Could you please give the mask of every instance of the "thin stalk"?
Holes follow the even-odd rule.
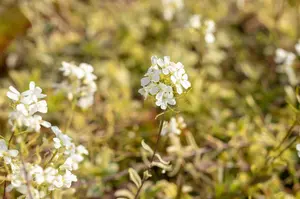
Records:
[[[274,149],[275,151],[281,147],[281,146],[292,133],[293,128],[294,128],[298,121],[297,118],[296,118],[294,122],[290,128],[288,129],[287,133],[283,139],[281,141],[278,146]]]
[[[271,159],[269,163],[270,165],[272,163],[278,158],[289,148],[291,147],[289,146],[292,146],[297,140],[298,136],[297,136],[295,137],[294,137],[292,141],[283,149],[278,153],[278,155]]]
[[[20,156],[24,171],[26,183],[27,191],[28,191],[28,195],[29,199],[33,199],[30,188],[30,184],[29,182],[28,175],[25,165],[22,155],[21,150],[20,152]]]
[[[45,169],[48,165],[54,158],[58,152],[57,150],[56,150],[48,161],[45,163],[44,167]]]
[[[177,192],[176,199],[180,199],[182,194],[182,189],[184,182],[183,172],[184,168],[183,169],[184,164],[183,166],[184,163],[182,163],[181,166],[178,177]]]
[[[71,114],[66,124],[65,131],[66,132],[69,128],[71,126],[74,115],[75,110],[77,102],[76,98],[75,100],[72,101]]]
[[[3,199],[7,199],[6,192],[7,181],[5,179],[3,186]],[[8,147],[8,151],[10,149],[10,145],[16,132],[17,131],[13,131],[13,132],[9,139],[7,149]],[[6,176],[6,178],[8,174],[7,172]]]
[[[285,141],[289,138],[293,131],[292,131],[298,122],[298,118],[297,116],[295,120],[288,130],[285,136],[280,142],[277,147],[276,147],[271,151],[276,151],[283,145]],[[271,150],[267,152],[266,159],[265,163],[269,163],[270,159],[271,161],[272,159],[273,158],[269,157]]]
[[[162,118],[160,121],[158,133],[156,142],[153,154],[150,160],[150,164],[148,169],[145,171],[147,171],[151,172],[150,171],[152,168],[152,162],[154,161],[155,155],[158,149],[159,142],[161,137],[161,133],[163,126],[164,121],[164,117],[165,113],[164,115],[163,113]],[[134,199],[138,199],[140,192],[143,186],[147,179],[143,178],[142,181],[141,186],[139,187],[135,196]]]

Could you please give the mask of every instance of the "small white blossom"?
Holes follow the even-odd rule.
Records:
[[[215,22],[212,20],[209,20],[205,21],[206,28],[205,31],[205,41],[210,44],[210,43],[214,43],[215,39],[215,37],[213,33],[215,32]]]
[[[192,15],[189,20],[189,25],[191,28],[198,29],[201,27],[201,16],[196,14],[194,15]]]
[[[278,66],[278,72],[286,74],[291,85],[296,85],[298,82],[295,72],[292,66],[293,66],[294,60],[296,59],[296,55],[293,53],[280,48],[277,48],[275,54],[275,58],[274,60],[275,62]]]
[[[186,127],[186,125],[183,118],[181,117],[176,117],[178,118],[172,117],[169,122],[164,122],[163,127],[161,134],[163,135],[170,134],[175,134],[180,135],[182,131],[182,129],[185,129]]]
[[[4,159],[5,164],[10,164],[12,163],[12,159],[17,157],[19,152],[17,151],[19,150],[9,150],[5,140],[1,139],[0,140],[0,157]]]
[[[7,93],[7,97],[14,101],[19,101],[21,96],[20,92],[12,86],[11,87],[10,85],[9,90]]]
[[[183,10],[184,4],[183,0],[162,0],[163,7],[164,11],[164,16],[165,20],[171,21],[173,18],[176,12],[181,10],[182,8]]]
[[[34,102],[38,102],[38,100],[46,97],[46,95],[44,94],[42,94],[42,89],[40,87],[36,87],[35,83],[34,82],[30,82],[29,86],[29,90],[26,91],[22,93],[23,98],[22,98],[21,102],[25,104],[30,104]]]

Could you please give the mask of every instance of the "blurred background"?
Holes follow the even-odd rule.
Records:
[[[140,172],[144,167],[143,158],[140,148],[141,139],[145,139],[150,146],[154,146],[158,124],[154,117],[161,112],[152,101],[144,101],[138,92],[141,78],[151,64],[150,56],[170,56],[172,61],[183,63],[192,84],[192,89],[183,97],[179,99],[175,110],[167,115],[168,119],[174,116],[182,116],[188,126],[176,140],[164,136],[158,150],[165,159],[171,160],[174,168],[173,172],[164,174],[157,170],[141,195],[143,199],[208,198],[234,199],[300,198],[299,170],[299,159],[294,144],[270,165],[266,165],[265,161],[268,156],[276,155],[273,150],[284,136],[295,118],[296,113],[291,107],[297,103],[295,89],[298,82],[300,61],[298,55],[289,70],[279,68],[274,60],[276,48],[281,48],[296,53],[295,46],[300,36],[300,1],[293,0],[132,0],[1,0],[0,5],[0,135],[5,136],[10,133],[7,120],[10,109],[6,94],[9,85],[13,85],[20,90],[27,89],[29,81],[34,80],[46,93],[49,111],[45,119],[58,126],[64,123],[71,113],[71,105],[64,95],[55,89],[55,84],[61,81],[62,75],[59,70],[62,61],[78,63],[84,62],[94,65],[98,88],[93,107],[87,110],[76,110],[69,133],[77,143],[81,143],[88,148],[90,155],[77,172],[79,181],[73,185],[73,189],[58,193],[56,198],[113,198],[116,191],[130,186],[127,170],[131,166]],[[183,183],[182,195],[177,196],[179,180]],[[299,135],[296,127],[289,140]],[[177,150],[168,150],[171,146]]]

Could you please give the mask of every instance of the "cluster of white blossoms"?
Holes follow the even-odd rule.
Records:
[[[78,164],[83,161],[84,158],[83,155],[88,155],[88,151],[84,146],[80,145],[76,147],[71,138],[61,132],[58,127],[52,126],[51,128],[56,137],[52,139],[54,140],[54,147],[57,151],[53,160],[49,164],[43,167],[37,164],[32,164],[28,163],[22,164],[20,160],[15,158],[9,161],[11,168],[11,174],[7,177],[11,180],[11,184],[7,188],[8,191],[15,189],[29,198],[29,194],[35,199],[39,199],[46,198],[49,193],[50,192],[57,189],[70,188],[73,182],[77,182],[77,176],[71,172],[78,169]],[[9,150],[3,153],[5,158],[16,157],[18,153],[13,150]],[[30,186],[30,193],[28,190],[28,186]]]
[[[296,77],[295,71],[294,70],[292,66],[293,66],[294,62],[296,59],[296,54],[292,52],[287,51],[281,48],[277,48],[275,54],[275,58],[274,60],[277,65],[278,65],[278,72],[284,73],[288,76],[289,82],[293,85],[294,85],[298,84],[298,80]],[[295,49],[299,57],[300,55],[300,42],[299,42],[295,45]]]
[[[182,10],[184,6],[184,4],[183,0],[162,0],[162,2],[164,13],[163,12],[165,20],[170,21],[174,18],[176,12]]]
[[[36,87],[34,82],[30,82],[29,86],[29,90],[25,91],[21,93],[16,89],[12,86],[9,87],[9,91],[7,93],[7,97],[11,99],[13,102],[14,111],[10,113],[9,119],[9,123],[12,127],[13,132],[16,128],[20,129],[24,129],[28,131],[32,131],[39,132],[41,127],[41,125],[48,128],[51,126],[49,122],[44,121],[38,113],[47,113],[48,108],[47,107],[47,102],[44,100],[39,100],[46,97],[46,95],[42,94],[42,90],[40,87]]]
[[[85,63],[82,63],[78,66],[75,65],[70,63],[64,62],[62,62],[62,67],[59,69],[63,72],[63,76],[67,77],[68,79],[62,82],[60,86],[60,88],[64,89],[67,91],[69,100],[77,99],[77,105],[82,108],[85,109],[93,105],[94,101],[94,95],[97,89],[97,87],[95,81],[98,78],[92,73],[94,72],[94,68],[90,65]]]
[[[210,19],[201,21],[201,16],[197,14],[193,15],[192,15],[189,20],[188,26],[195,29],[199,30],[199,29],[203,28],[203,30],[205,35],[204,39],[205,38],[206,43],[210,44],[215,42],[215,38],[214,33],[216,30],[215,26],[215,22],[214,21]]]
[[[159,107],[164,110],[170,105],[176,105],[176,97],[184,92],[184,90],[188,89],[191,85],[188,79],[188,76],[185,71],[183,64],[179,62],[175,63],[170,61],[170,57],[166,56],[162,59],[152,55],[151,59],[152,65],[144,76],[141,80],[141,84],[142,88],[138,92],[143,95],[145,99],[149,96],[155,96],[156,104]]]
[[[169,122],[164,121],[163,127],[161,133],[161,135],[172,134],[180,135],[183,129],[185,129],[187,125],[186,124],[184,121],[183,117],[179,116],[180,117],[172,117]]]
[[[40,125],[51,128],[55,136],[53,139],[54,144],[53,145],[54,151],[52,157],[48,157],[48,161],[44,161],[42,166],[38,164],[26,162],[21,157],[18,150],[10,149],[5,140],[0,139],[0,160],[3,159],[5,164],[9,166],[10,170],[8,177],[8,179],[11,183],[5,188],[8,192],[15,189],[27,199],[39,199],[48,198],[51,191],[58,189],[70,188],[73,182],[77,182],[77,177],[71,172],[78,169],[78,164],[84,160],[84,155],[88,155],[87,149],[81,145],[77,146],[73,143],[71,138],[65,134],[63,134],[59,128],[55,126],[51,126],[50,122],[45,122],[41,118],[35,122],[30,121],[36,118],[35,113],[47,113],[47,104],[45,100],[38,101],[47,96],[42,93],[42,88],[36,87],[34,82],[31,82],[29,90],[22,93],[18,92],[14,87],[10,87],[7,96],[14,101],[13,106],[15,109],[10,116],[9,122],[13,125],[15,132],[18,132],[25,127],[27,131],[31,131],[40,132]]]

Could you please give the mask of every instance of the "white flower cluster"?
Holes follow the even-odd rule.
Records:
[[[164,14],[163,12],[165,20],[170,21],[173,19],[176,12],[182,10],[184,6],[184,4],[183,0],[162,0],[163,10],[164,8]]]
[[[61,84],[61,88],[65,88],[68,93],[68,98],[71,100],[75,98],[77,100],[77,105],[82,108],[85,109],[93,105],[94,101],[94,95],[96,91],[97,87],[95,81],[98,78],[92,73],[94,72],[94,68],[90,65],[85,63],[82,63],[78,66],[75,65],[70,63],[64,62],[63,61],[61,69],[60,67],[60,69],[65,77],[69,78]]]
[[[186,128],[186,123],[184,121],[183,117],[180,116],[176,118],[174,117],[172,117],[169,122],[164,121],[162,132],[161,130],[161,135],[171,134],[175,134],[180,135],[182,131],[182,130]]]
[[[36,87],[34,82],[30,82],[29,86],[29,90],[25,91],[21,93],[16,89],[12,86],[9,87],[9,91],[7,93],[7,97],[11,99],[14,103],[15,111],[11,112],[9,118],[9,122],[12,127],[13,132],[17,128],[27,128],[24,130],[39,132],[41,127],[41,125],[48,128],[51,126],[49,122],[44,121],[38,113],[47,113],[48,108],[47,107],[47,102],[44,100],[39,100],[47,96],[42,94],[42,90],[40,87]]]
[[[160,107],[164,110],[167,109],[168,105],[175,105],[176,103],[175,97],[182,94],[184,90],[190,88],[191,84],[188,80],[188,76],[185,71],[183,66],[181,62],[175,63],[170,61],[170,57],[166,56],[162,59],[152,55],[151,61],[152,65],[144,76],[141,80],[141,84],[142,88],[138,92],[143,95],[145,99],[150,95],[155,97],[156,101],[156,105]]]
[[[49,157],[49,162],[45,160],[43,167],[37,164],[32,164],[28,162],[25,162],[18,156],[19,152],[18,150],[10,149],[5,140],[0,139],[0,160],[3,158],[5,164],[9,165],[11,171],[7,178],[12,182],[7,188],[7,191],[15,190],[24,195],[21,197],[36,199],[48,198],[50,192],[56,189],[70,188],[72,183],[77,181],[77,177],[71,172],[78,169],[78,164],[83,161],[85,155],[89,155],[87,150],[83,145],[76,146],[70,137],[62,133],[58,127],[52,125],[48,122],[43,121],[41,118],[35,122],[29,122],[37,117],[36,112],[47,113],[47,104],[45,100],[39,101],[39,99],[43,98],[47,95],[42,94],[42,88],[36,87],[34,82],[31,82],[29,90],[22,93],[18,92],[14,87],[10,87],[7,96],[14,101],[14,105],[15,109],[10,116],[10,123],[13,125],[15,132],[25,127],[29,130],[35,130],[37,133],[40,129],[40,125],[50,127],[55,135],[53,139],[54,143],[55,152],[52,157]],[[13,117],[18,114],[18,117]]]
[[[88,152],[84,146],[80,145],[76,147],[71,138],[61,132],[58,127],[52,126],[51,128],[56,137],[52,139],[54,140],[54,146],[58,151],[55,156],[51,165],[44,168],[39,165],[35,164],[26,163],[25,166],[21,164],[19,160],[11,161],[10,162],[12,172],[9,177],[11,180],[11,184],[8,188],[9,191],[15,189],[19,192],[27,196],[29,195],[28,190],[28,186],[27,182],[30,181],[30,194],[34,195],[33,199],[41,199],[46,197],[49,192],[58,189],[66,188],[70,188],[72,183],[77,181],[77,176],[71,172],[78,169],[78,164],[84,159],[83,155],[88,155]],[[6,154],[10,153],[12,150],[7,153]]]
[[[209,19],[203,21],[203,25],[205,37],[204,36],[206,43],[210,44],[215,42],[215,38],[214,33],[216,30],[215,26],[215,22],[213,20]],[[195,14],[190,17],[188,26],[195,29],[201,29],[202,27],[201,15]]]
[[[298,80],[296,76],[295,72],[292,66],[293,66],[294,62],[296,59],[296,55],[292,52],[287,51],[281,48],[277,48],[275,54],[275,58],[274,60],[275,62],[278,66],[278,72],[284,73],[288,76],[289,82],[293,85],[294,85],[298,84]],[[299,42],[295,45],[295,49],[298,55],[300,56],[300,42]]]
[[[80,145],[76,147],[71,138],[65,134],[62,133],[60,129],[56,126],[52,126],[51,128],[56,137],[52,139],[54,142],[54,146],[59,152],[60,150],[60,154],[64,156],[64,162],[60,167],[60,169],[65,169],[70,171],[79,169],[78,168],[78,164],[84,159],[83,155],[88,155],[88,152],[84,146]]]

